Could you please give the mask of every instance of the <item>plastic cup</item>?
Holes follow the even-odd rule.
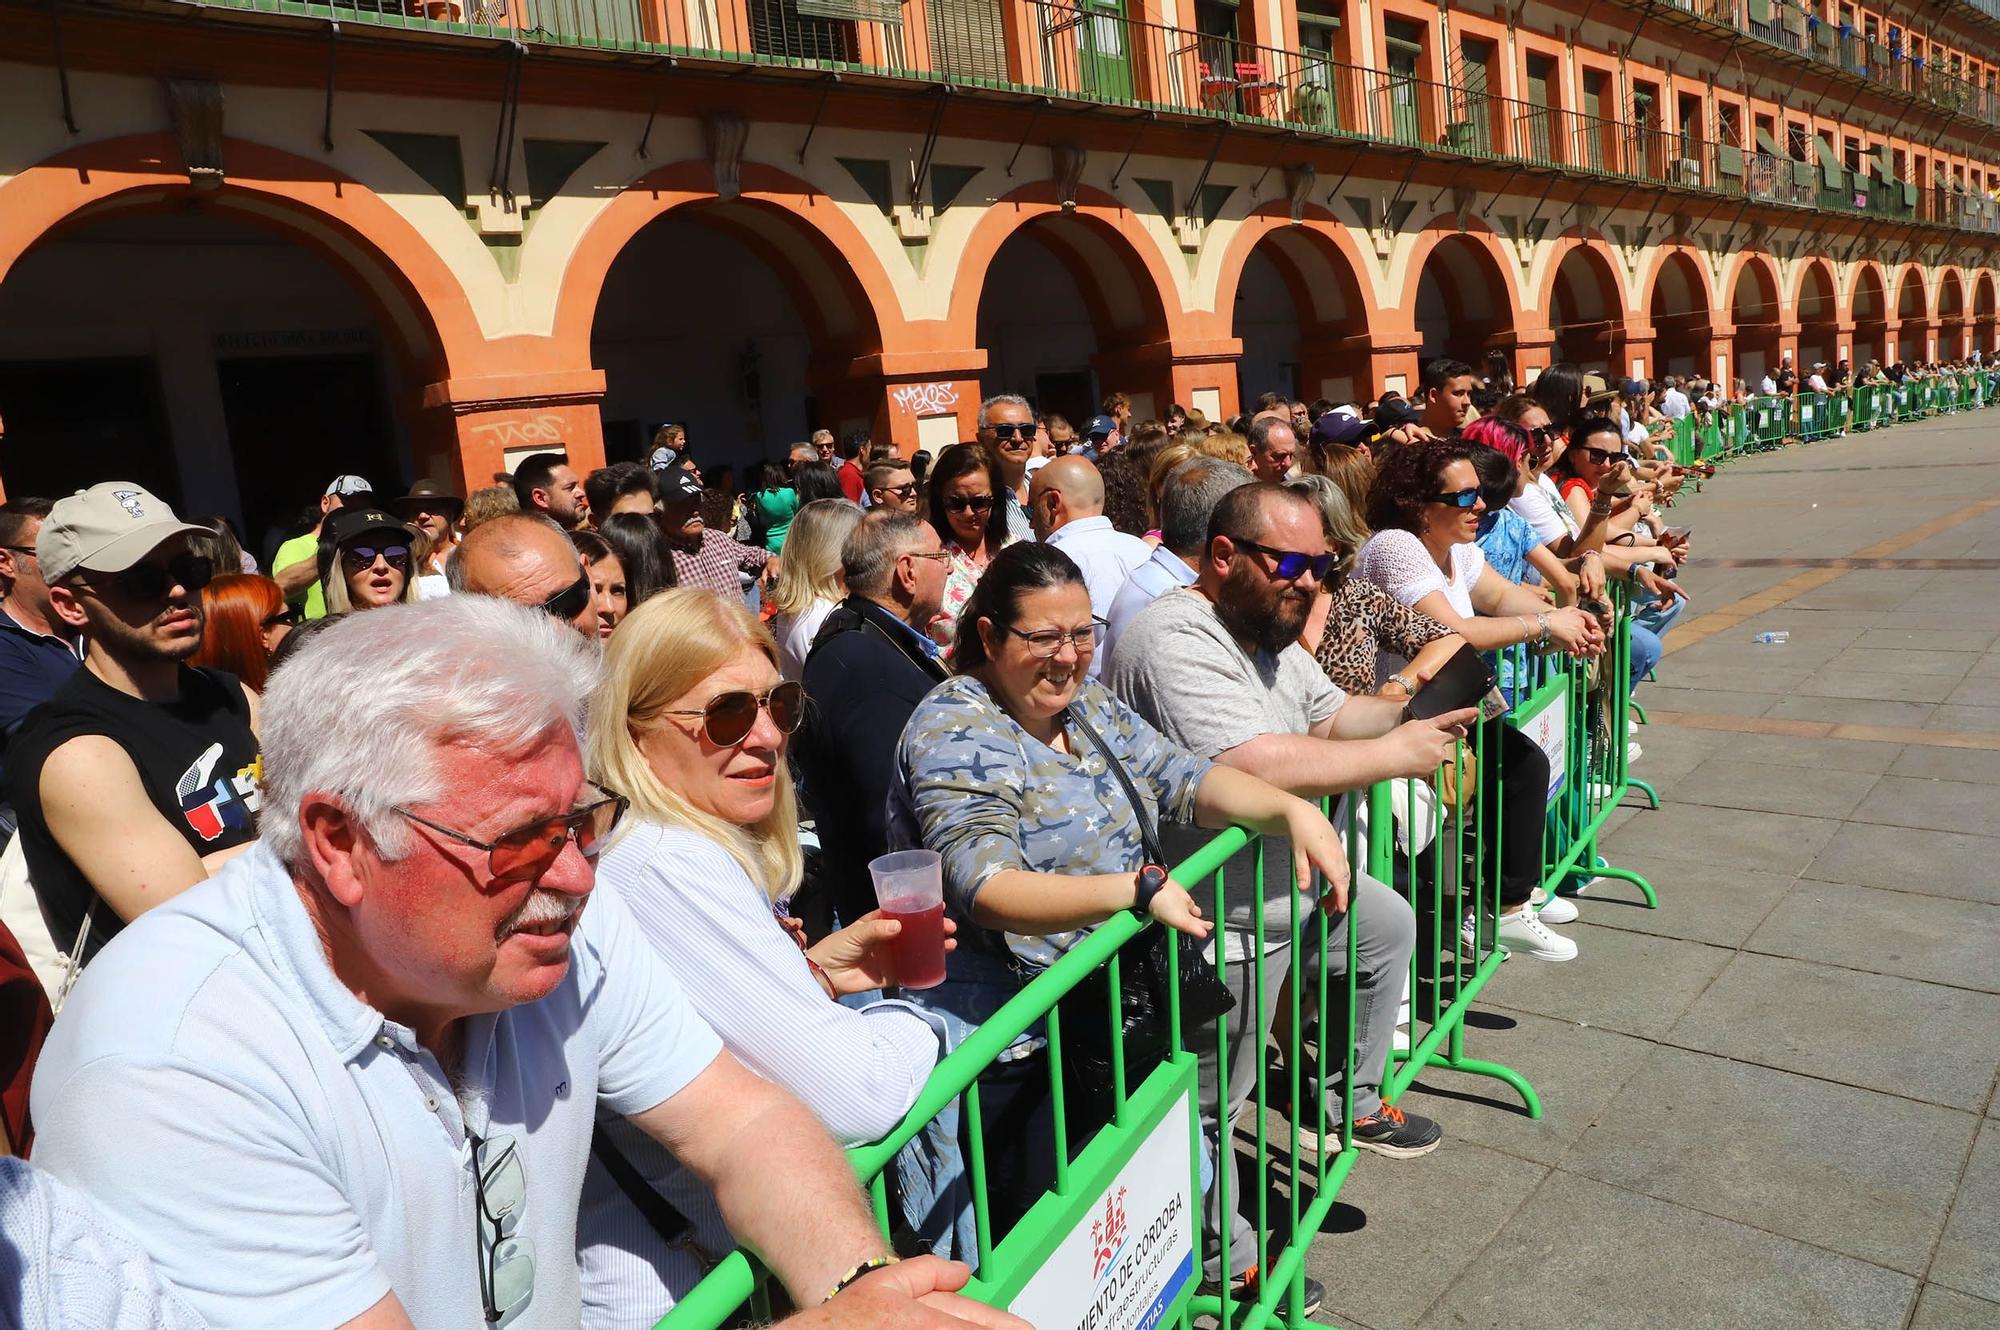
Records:
[[[928,849],[893,852],[873,859],[869,865],[879,907],[886,918],[897,920],[902,926],[892,945],[899,989],[923,989],[935,986],[946,978],[943,916],[941,855]]]

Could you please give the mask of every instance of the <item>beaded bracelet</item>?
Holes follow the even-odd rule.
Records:
[[[883,1268],[896,1262],[895,1256],[879,1256],[865,1261],[852,1268],[848,1273],[838,1280],[822,1300],[822,1303],[829,1302],[850,1286],[873,1271]]]

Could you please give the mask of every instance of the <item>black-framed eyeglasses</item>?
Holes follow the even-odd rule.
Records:
[[[1457,508],[1462,510],[1473,508],[1479,501],[1482,492],[1476,486],[1448,492],[1430,495],[1427,501]]]
[[[181,554],[161,562],[145,561],[109,576],[113,584],[124,594],[136,600],[150,601],[162,599],[171,588],[178,586],[190,593],[198,593],[214,579],[213,560],[206,556]]]
[[[947,512],[990,512],[994,504],[994,496],[990,495],[959,496],[948,496],[943,502]]]
[[[362,571],[372,566],[379,555],[391,568],[401,571],[407,570],[410,550],[406,545],[375,547],[360,545],[352,545],[341,548],[341,559],[350,572]]]
[[[551,867],[572,840],[586,859],[595,859],[630,802],[624,796],[592,787],[596,797],[567,813],[530,822],[487,842],[432,821],[399,806],[392,810],[401,816],[457,842],[488,853],[491,876],[497,881],[512,882],[537,879]]]
[[[1606,466],[1631,461],[1630,453],[1623,450],[1607,450],[1585,445],[1581,450],[1585,454],[1596,464]]]
[[[592,603],[593,595],[587,572],[581,573],[574,583],[544,600],[539,608],[552,617],[564,621],[573,621]]]
[[[1038,431],[1038,426],[1032,422],[1020,424],[996,422],[991,422],[988,426],[998,440],[1014,439],[1018,434],[1021,438],[1031,440]]]
[[[1324,581],[1336,558],[1335,554],[1328,552],[1312,555],[1301,552],[1282,550],[1247,539],[1232,537],[1232,541],[1237,547],[1261,553],[1274,560],[1273,577],[1281,581],[1293,581],[1310,571],[1315,581]]]
[[[1533,443],[1541,448],[1546,448],[1562,437],[1564,432],[1552,425],[1545,425],[1535,427],[1527,431]]]
[[[785,681],[760,694],[745,690],[732,690],[719,694],[700,710],[668,710],[662,714],[702,717],[703,730],[710,742],[721,748],[731,748],[744,741],[754,728],[760,708],[769,711],[774,726],[785,736],[794,733],[802,721],[807,698],[803,685],[796,681]]]
[[[1066,642],[1071,644],[1079,656],[1090,654],[1109,627],[1104,619],[1094,616],[1089,622],[1068,630],[1050,628],[1025,632],[1010,625],[1005,630],[1026,642],[1030,653],[1039,658],[1053,658]]]
[[[480,1137],[468,1131],[474,1169],[478,1262],[484,1319],[494,1325],[530,1298],[534,1284],[534,1249],[531,1240],[517,1232],[526,1202],[525,1175],[517,1143],[512,1136]]]
[[[894,495],[901,499],[908,500],[914,498],[919,488],[915,480],[900,485],[879,487],[877,492],[887,495]]]

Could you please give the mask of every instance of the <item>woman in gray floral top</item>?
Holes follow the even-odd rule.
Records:
[[[1239,771],[1212,764],[1165,739],[1086,673],[1103,625],[1093,618],[1082,574],[1068,557],[1048,545],[1026,542],[1005,548],[989,566],[958,622],[955,677],[938,686],[916,709],[900,740],[902,772],[917,837],[943,856],[946,903],[963,928],[943,985],[915,997],[968,1030],[995,1012],[1032,972],[1053,961],[1095,926],[1124,909],[1142,909],[1167,926],[1204,940],[1213,927],[1180,883],[1141,887],[1145,861],[1140,824],[1122,787],[1088,732],[1103,738],[1142,794],[1149,817],[1219,828],[1234,824],[1293,839],[1302,888],[1316,869],[1345,881],[1345,846],[1316,806]],[[989,1185],[994,1191],[995,1235],[1041,1193],[1054,1165],[1038,1039],[1025,1035],[982,1082]]]

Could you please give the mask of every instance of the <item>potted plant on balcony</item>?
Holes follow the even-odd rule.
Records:
[[[1478,127],[1475,121],[1467,120],[1458,120],[1447,123],[1444,143],[1447,148],[1457,152],[1470,153],[1478,150]]]

